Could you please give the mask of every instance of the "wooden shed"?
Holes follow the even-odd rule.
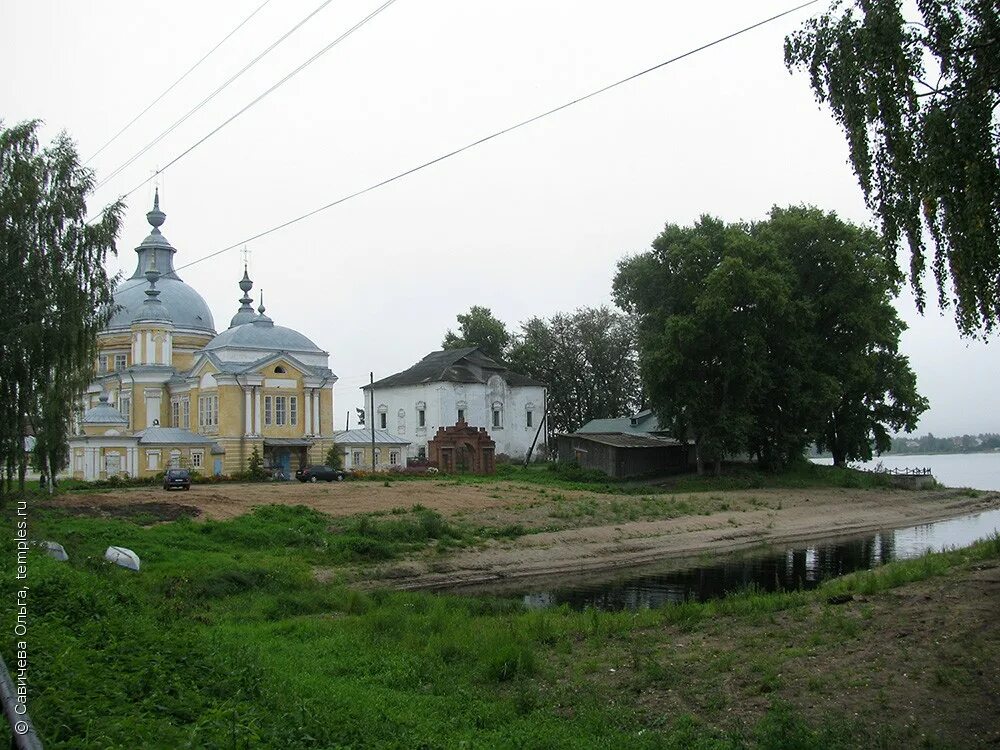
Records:
[[[579,432],[557,436],[560,461],[574,461],[584,468],[599,470],[615,478],[625,478],[684,470],[694,463],[694,446],[666,437],[641,434]]]

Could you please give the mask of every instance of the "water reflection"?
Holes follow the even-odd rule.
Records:
[[[872,568],[892,560],[912,558],[930,550],[935,551],[965,545],[996,532],[1000,527],[1000,509],[959,518],[901,529],[881,532],[857,539],[822,542],[788,549],[781,553],[738,557],[705,565],[658,571],[611,581],[581,583],[566,587],[523,593],[523,601],[529,609],[543,609],[565,604],[574,609],[632,610],[691,600],[703,602],[752,585],[767,591],[815,588],[823,580],[859,570]]]

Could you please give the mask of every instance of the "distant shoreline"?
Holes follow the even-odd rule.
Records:
[[[922,456],[955,455],[1000,454],[1000,450],[996,449],[988,449],[986,450],[948,451],[934,451],[904,452],[892,451],[873,456],[872,461],[887,457]],[[809,459],[821,458],[828,459],[833,457],[831,453],[808,455]]]

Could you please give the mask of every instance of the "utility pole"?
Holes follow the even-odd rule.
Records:
[[[371,428],[371,445],[372,467],[373,473],[376,469],[375,454],[375,426],[374,415],[375,411],[374,386],[373,370],[370,374],[370,400],[371,404],[368,418]]]

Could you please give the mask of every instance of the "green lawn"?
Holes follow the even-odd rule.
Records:
[[[179,521],[148,526],[129,521],[71,517],[55,510],[32,509],[32,537],[62,542],[72,559],[62,564],[34,552],[30,557],[30,709],[47,748],[306,748],[352,746],[411,747],[595,747],[607,748],[852,747],[874,741],[865,729],[838,715],[805,718],[778,701],[760,720],[740,728],[706,720],[696,711],[660,715],[593,677],[603,653],[632,652],[642,680],[666,681],[660,665],[643,661],[647,644],[727,618],[739,623],[814,605],[832,592],[871,591],[946,572],[953,566],[1000,555],[1000,543],[994,541],[835,582],[817,592],[766,595],[749,592],[704,605],[690,604],[634,613],[525,612],[516,601],[380,591],[365,593],[313,580],[312,568],[347,563],[366,565],[462,536],[436,514],[420,509],[382,518],[330,519],[309,509],[269,506],[228,522]],[[103,563],[102,553],[109,544],[131,547],[143,558],[139,574]],[[13,602],[14,576],[5,568],[0,596]],[[4,623],[3,653],[9,659],[15,645],[9,621]],[[3,534],[4,565],[14,557],[11,533]]]

